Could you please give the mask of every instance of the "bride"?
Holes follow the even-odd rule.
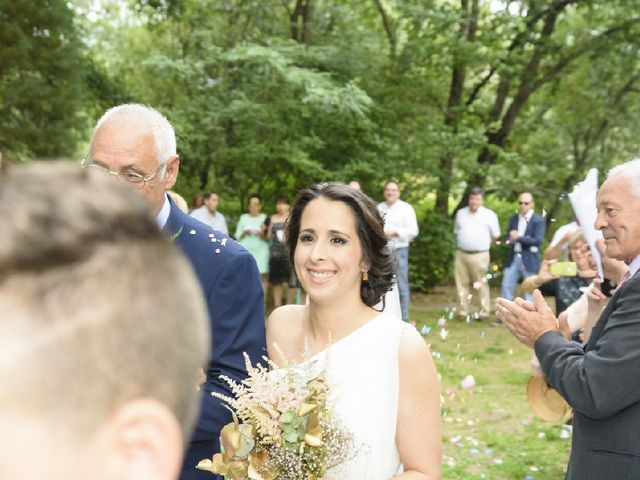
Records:
[[[292,264],[309,300],[308,305],[287,305],[274,311],[267,321],[267,342],[271,359],[277,363],[283,353],[288,362],[302,362],[323,357],[327,363],[327,376],[332,386],[333,406],[359,443],[364,445],[363,452],[347,464],[330,471],[326,476],[337,479],[380,480],[392,478],[405,479],[440,479],[440,392],[437,374],[429,349],[414,328],[400,319],[372,309],[392,286],[394,267],[392,256],[387,249],[382,220],[374,202],[364,194],[343,184],[323,183],[308,188],[300,194],[287,222],[286,239]],[[303,354],[305,342],[310,350]]]

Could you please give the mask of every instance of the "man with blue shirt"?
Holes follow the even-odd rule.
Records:
[[[230,395],[228,388],[220,378],[221,374],[240,381],[247,376],[243,355],[245,351],[255,364],[266,351],[264,331],[264,303],[259,273],[254,259],[245,249],[221,232],[212,229],[179,210],[166,193],[176,182],[180,164],[173,127],[161,113],[147,106],[136,104],[126,104],[109,109],[98,122],[94,130],[89,155],[84,164],[115,176],[147,199],[157,217],[158,226],[167,232],[181,248],[191,264],[198,278],[208,309],[212,338],[209,364],[205,367],[206,381],[202,386],[201,413],[186,453],[181,476],[182,480],[210,479],[212,474],[196,470],[194,465],[220,451],[219,436],[221,428],[231,420],[231,414],[211,392]]]
[[[219,196],[216,192],[210,191],[205,194],[203,198],[204,204],[190,213],[192,217],[208,225],[212,228],[228,235],[228,229],[225,217],[222,213],[218,211],[219,200]]]

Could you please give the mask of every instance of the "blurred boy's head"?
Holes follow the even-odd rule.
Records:
[[[199,397],[196,388],[199,367],[205,363],[208,341],[206,313],[197,282],[181,253],[160,233],[146,201],[115,180],[72,164],[56,162],[16,166],[0,171],[0,359],[0,478],[37,480],[114,479],[144,479],[165,480],[176,478],[181,462],[184,437],[188,438],[196,415]]]

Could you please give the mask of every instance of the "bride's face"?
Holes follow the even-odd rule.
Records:
[[[356,229],[356,219],[350,207],[343,202],[330,200],[321,197],[308,203],[301,216],[300,229],[294,256],[295,269],[304,289],[313,300],[331,299],[346,295],[355,295],[360,298],[361,277],[363,268],[361,244]]]

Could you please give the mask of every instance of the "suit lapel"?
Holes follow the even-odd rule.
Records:
[[[593,327],[590,337],[585,347],[585,351],[592,350],[601,336],[611,314],[615,307],[617,300],[617,298],[622,290],[626,285],[621,286],[623,287],[618,288],[610,299],[605,308]]]
[[[182,218],[182,213],[174,203],[169,199],[171,207],[170,213],[165,226],[164,230],[170,235],[171,239],[177,243],[180,243],[181,238],[184,232],[184,222]]]

